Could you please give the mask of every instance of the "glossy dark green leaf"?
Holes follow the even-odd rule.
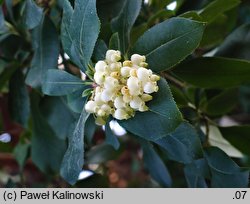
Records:
[[[115,135],[110,127],[110,125],[108,121],[105,126],[105,143],[110,145],[116,149],[116,150],[119,149],[120,145],[119,141],[116,135]]]
[[[209,115],[216,116],[225,114],[233,110],[233,109],[237,104],[238,100],[237,95],[238,97],[238,93],[237,89],[233,88],[232,89],[228,89],[224,91],[218,95],[209,100],[206,104],[204,108],[205,112]]]
[[[130,40],[130,32],[134,23],[136,19],[139,14],[141,7],[142,1],[140,0],[126,0],[122,9],[118,16],[114,19],[112,20],[112,24],[111,22],[113,32],[118,32],[118,34],[120,41],[120,51],[124,54],[125,54],[129,46]]]
[[[250,38],[249,34],[250,30],[250,24],[246,24],[244,25],[243,25],[238,28],[227,37],[219,48],[217,52],[216,51],[216,56],[226,57],[243,59],[248,60],[250,60],[250,52],[249,48],[250,44]]]
[[[30,115],[30,105],[29,94],[26,86],[24,82],[24,77],[21,71],[17,70],[12,76],[9,83],[9,109],[11,116],[12,119],[23,126],[23,127],[27,127],[28,120]]]
[[[85,140],[89,145],[92,144],[93,137],[96,130],[97,126],[95,123],[95,119],[92,113],[88,118],[86,122],[85,129]]]
[[[198,135],[196,131],[191,125],[186,122],[184,122],[178,127],[177,127],[175,131],[169,134],[166,134],[165,137],[159,139],[154,141],[157,144],[165,151],[170,159],[176,161],[186,164],[191,163],[192,161],[200,158],[202,154],[201,143],[200,143]]]
[[[63,178],[69,183],[73,185],[74,184],[75,184],[78,179],[79,175],[82,170],[82,169],[84,162],[84,131],[85,123],[88,117],[89,117],[89,113],[88,113],[83,109],[79,119],[72,134],[69,135],[68,140],[68,148],[64,156],[62,161],[60,173]]]
[[[69,1],[67,0],[63,0],[63,13],[61,27],[61,40],[63,47],[64,51],[71,57],[71,50],[72,40],[73,42],[70,31],[71,18],[73,14],[73,9]]]
[[[183,80],[195,86],[205,88],[225,88],[237,86],[242,84],[246,82],[250,82],[250,62],[246,61],[227,58],[208,57],[198,58],[181,64],[172,71],[179,77]]]
[[[197,160],[192,163],[185,166],[184,171],[185,176],[189,188],[206,188],[208,187],[206,182],[205,179],[209,177],[209,168],[207,163],[204,158]]]
[[[125,129],[134,134],[144,138],[145,140],[149,140],[154,141],[161,138],[174,131],[179,125],[182,121],[182,117],[175,103],[170,90],[167,83],[163,78],[158,83],[159,88],[158,92],[153,94],[153,100],[147,103],[148,108],[149,106],[149,111],[143,112],[136,112],[135,116],[127,120],[122,120],[118,122],[125,128]]]
[[[211,174],[211,187],[218,188],[245,188],[248,186],[249,176],[249,171],[247,170],[242,169],[232,160],[221,150],[215,147],[211,147],[205,150],[205,157],[207,161],[210,168]]]
[[[172,183],[172,180],[168,170],[164,163],[151,144],[147,142],[143,143],[142,143],[143,155],[144,164],[146,168],[149,172],[153,179],[158,182],[161,186],[166,187],[170,187]]]
[[[40,104],[41,111],[44,117],[53,129],[53,130],[59,139],[65,140],[67,136],[69,127],[76,119],[77,115],[71,111],[67,105],[65,100],[61,97],[46,97],[44,98],[43,98]]]
[[[107,161],[115,158],[116,152],[113,147],[112,147],[109,145],[104,143],[104,144],[99,145],[95,146],[86,153],[86,163],[89,164],[99,164],[103,163]]]
[[[120,46],[121,47],[118,33],[117,32],[113,34],[110,39],[109,44],[109,49],[118,50],[120,50]]]
[[[229,11],[216,17],[210,24],[208,24],[204,32],[204,34],[201,42],[200,45],[203,49],[205,49],[209,50],[219,44],[222,43],[225,38],[232,30],[236,25],[237,21],[237,9],[233,9]]]
[[[144,34],[144,32],[146,32],[148,28],[148,24],[146,23],[144,23],[140,25],[132,28],[130,36],[131,46],[135,45],[134,44],[138,39],[138,38]]]
[[[28,29],[32,29],[39,25],[39,24],[42,19],[43,13],[43,9],[36,4],[34,0],[27,0],[25,5],[24,12],[24,20],[26,25]]]
[[[250,155],[250,147],[249,149],[250,143],[250,127],[249,125],[246,125],[242,126],[237,126],[225,127],[221,127],[219,128],[224,138],[229,141],[229,142],[243,153],[249,155]]]
[[[107,50],[108,50],[106,43],[102,40],[97,40],[93,54],[93,58],[96,62],[100,60],[104,60],[106,56],[106,54],[105,56]]]
[[[82,87],[82,88],[68,95],[67,96],[67,103],[69,107],[73,112],[81,114],[79,113],[81,113],[85,103],[86,103],[87,97],[82,97],[82,94],[85,89],[85,87]]]
[[[31,66],[26,79],[26,83],[31,86],[35,88],[40,88],[43,82],[46,72],[48,69],[52,69],[57,67],[57,63],[59,52],[59,44],[57,32],[55,27],[51,21],[48,17],[44,17],[46,18],[43,18],[39,25],[32,32],[32,38],[34,53],[35,51],[31,64]]]
[[[17,161],[20,168],[22,170],[24,166],[28,156],[30,145],[31,144],[23,143],[24,142],[19,142],[15,147],[14,151],[13,153],[16,160]]]
[[[145,55],[150,68],[155,72],[159,72],[170,68],[177,64],[184,59],[194,51],[198,46],[201,40],[205,24],[201,22],[195,21],[188,19],[178,17],[172,18],[156,25],[144,33],[138,40],[135,44],[132,52],[140,54]]]
[[[203,9],[202,10],[199,14],[203,19],[203,21],[209,22],[213,21],[216,17],[222,13],[231,9],[237,6],[242,1],[238,0],[214,0],[207,6]]]
[[[79,78],[70,74],[65,71],[64,71],[57,69],[51,69],[50,71],[49,69],[45,75],[42,86],[42,90],[44,94],[55,96],[58,96],[67,95],[76,91],[83,88],[85,86],[83,81]]]
[[[80,70],[85,71],[92,55],[99,32],[100,28],[100,23],[97,15],[96,8],[96,1],[94,0],[86,0],[84,1],[80,0],[76,0],[75,2],[74,11],[72,15],[71,22],[69,29],[71,38],[72,40],[71,50],[71,55],[75,56],[76,54],[78,59],[79,58],[81,65]],[[72,50],[76,51],[72,53]],[[73,49],[72,47],[73,45],[74,47]]]
[[[31,99],[32,122],[31,152],[31,156],[34,163],[41,171],[46,172],[58,172],[63,156],[63,155],[66,150],[66,144],[65,140],[62,140],[57,137],[52,128],[47,122],[41,113],[39,107],[39,96],[32,92]]]

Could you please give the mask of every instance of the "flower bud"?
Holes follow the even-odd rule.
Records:
[[[147,94],[143,94],[141,97],[141,99],[145,102],[147,102],[153,99],[153,97],[151,95]]]
[[[148,111],[150,109],[144,104],[146,103],[143,104],[139,107],[139,111],[142,112]]]
[[[94,80],[98,85],[102,85],[105,80],[105,74],[102,72],[96,72],[94,75]]]
[[[103,104],[104,103],[101,98],[101,94],[103,93],[100,92],[96,92],[94,98],[95,103],[96,102],[98,106]]]
[[[134,98],[129,94],[125,94],[127,95],[123,95],[123,101],[126,103],[130,103],[130,101]]]
[[[117,51],[115,50],[108,50],[106,53],[106,59],[108,62],[112,62],[111,57],[112,55],[116,54]]]
[[[135,96],[140,94],[140,89],[139,82],[138,78],[137,78],[133,76],[132,76],[127,80],[127,84],[129,91],[130,94]]]
[[[157,82],[147,82],[144,86],[143,88],[145,93],[150,94],[154,92],[157,92],[159,88],[158,87],[156,83]]]
[[[127,113],[124,109],[118,109],[114,112],[113,117],[119,120],[128,119],[129,115]]]
[[[95,66],[95,71],[98,72],[105,72],[107,69],[107,65],[105,61],[98,61]]]
[[[134,96],[132,101],[131,99],[129,106],[130,104],[130,107],[134,109],[139,110],[140,107],[145,105],[145,102],[143,101],[142,100],[140,97],[136,96],[135,98]]]
[[[105,89],[101,94],[101,100],[105,102],[111,101],[113,97],[113,92],[108,89],[109,90]]]
[[[113,62],[115,63],[111,63],[109,67],[110,67],[110,71],[112,72],[116,71],[120,71],[121,67],[122,66],[120,62]]]
[[[121,74],[123,77],[127,77],[131,74],[130,73],[131,68],[127,66],[125,66],[121,68]]]
[[[136,69],[131,69],[130,72],[130,76],[137,77],[137,73]]]
[[[123,62],[123,66],[126,67],[132,67],[133,65],[133,63],[131,61],[127,60]]]
[[[147,68],[148,67],[148,63],[144,62],[142,62],[138,65],[141,67]]]
[[[105,78],[104,87],[107,89],[114,90],[119,85],[119,81],[116,79],[110,76],[109,76]]]
[[[146,58],[147,57],[137,54],[133,54],[131,57],[131,59],[132,63],[136,65],[140,65],[141,62],[145,62]]]
[[[160,80],[160,76],[154,74],[150,77],[151,81],[155,82]]]
[[[121,53],[117,51],[118,52],[112,55],[111,56],[111,61],[114,62],[119,62],[117,61],[121,60]]]
[[[144,81],[148,81],[149,79],[149,75],[150,77],[149,72],[149,70],[145,68],[141,67],[137,70],[137,75],[139,80]]]
[[[98,109],[97,103],[94,101],[88,101],[85,105],[85,110],[89,113],[95,113]]]
[[[125,107],[126,105],[124,101],[123,102],[123,97],[121,96],[119,96],[115,98],[114,103],[115,108],[120,109]]]
[[[109,105],[105,104],[103,104],[100,109],[103,109],[101,110],[105,111],[106,115],[109,115],[111,112],[111,107]]]

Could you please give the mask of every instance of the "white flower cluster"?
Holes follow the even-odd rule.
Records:
[[[131,57],[131,61],[127,60],[122,63],[121,61],[121,55],[120,51],[112,50],[108,50],[106,53],[106,59],[103,61],[98,61],[95,66],[94,80],[95,82],[94,89],[90,100],[86,103],[85,108],[87,112],[95,114],[97,124],[101,125],[105,124],[107,119],[110,115],[119,120],[128,119],[134,116],[136,110],[143,112],[149,110],[145,103],[153,99],[152,98],[151,94],[158,91],[157,81],[161,78],[157,75],[153,74],[151,70],[147,68],[146,57],[134,53]]]

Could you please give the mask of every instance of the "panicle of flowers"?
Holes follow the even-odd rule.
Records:
[[[129,119],[135,115],[135,111],[143,112],[148,110],[147,102],[153,99],[151,94],[158,91],[157,81],[160,80],[160,77],[147,68],[146,57],[138,54],[134,54],[131,56],[131,60],[126,60],[121,63],[121,55],[120,51],[112,50],[108,50],[106,53],[106,59],[102,61],[98,61],[95,66],[94,81],[95,82],[92,94],[85,106],[85,110],[90,113],[93,113],[96,117],[96,123],[100,125],[104,125],[110,115],[119,120]]]

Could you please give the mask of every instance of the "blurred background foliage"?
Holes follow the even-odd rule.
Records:
[[[52,97],[43,95],[39,87],[43,81],[37,79],[41,74],[51,67],[58,67],[80,77],[81,73],[75,64],[67,58],[62,48],[60,31],[62,16],[62,0],[1,0],[0,23],[0,129],[1,136],[0,149],[0,187],[70,187],[59,175],[60,165],[67,146],[67,137],[79,115],[79,111],[84,104],[84,98],[75,99],[83,90],[62,97]],[[185,119],[196,127],[204,147],[215,146],[223,150],[240,166],[250,167],[250,65],[247,65],[248,70],[244,70],[250,58],[250,0],[224,0],[149,0],[143,2],[141,11],[130,34],[132,45],[147,30],[158,23],[175,16],[180,16],[207,23],[200,46],[182,63],[175,68],[161,73],[168,80],[175,100]],[[167,186],[165,179],[157,179],[158,174],[154,175],[155,169],[162,170],[162,165],[166,165],[172,178],[172,187],[185,187],[192,186],[192,175],[186,173],[196,169],[191,165],[185,165],[171,161],[160,147],[143,148],[145,144],[125,132],[115,122],[111,123],[111,133],[118,135],[120,146],[117,151],[105,141],[105,134],[102,128],[95,125],[91,116],[87,122],[85,136],[86,162],[80,180],[74,186],[79,187],[154,187]],[[111,20],[119,15],[126,0],[97,0],[97,12],[101,22],[101,28],[99,38],[104,41],[96,43],[105,50],[105,45],[116,46],[109,40],[114,38],[111,27]],[[217,155],[218,161],[223,163],[228,158],[220,152],[207,150],[208,159],[213,154]],[[208,60],[204,56],[209,57],[213,56],[230,58],[234,60]],[[227,70],[223,70],[223,66],[235,66],[237,71],[228,74]],[[92,59],[94,63],[101,54],[95,51]],[[152,169],[150,165],[152,161],[157,167]],[[206,179],[208,186],[215,185]],[[5,141],[7,137],[12,137],[10,142]],[[202,166],[205,161],[196,161]],[[182,71],[189,68],[189,74]],[[28,74],[30,67],[34,70]],[[235,164],[227,167],[233,169]],[[158,160],[158,154],[162,160]],[[71,0],[72,6],[75,1]],[[222,67],[220,72],[218,66]],[[204,71],[199,72],[202,67]]]

